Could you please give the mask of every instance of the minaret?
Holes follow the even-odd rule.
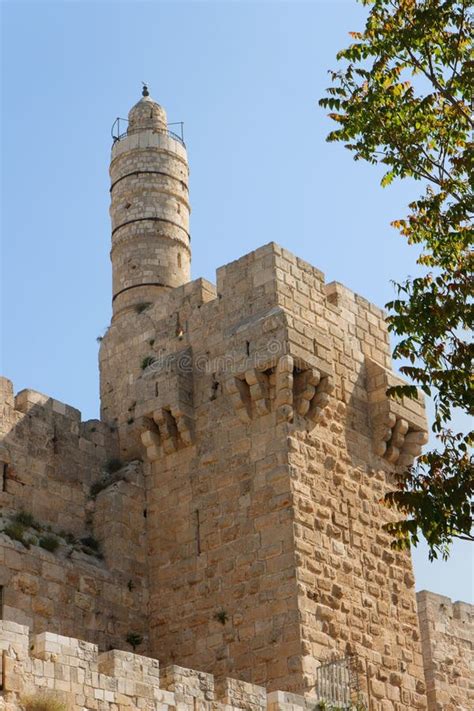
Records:
[[[188,178],[189,171],[184,143],[178,136],[168,130],[165,110],[149,96],[148,88],[144,85],[142,98],[129,112],[127,133],[115,139],[110,166],[111,186],[111,200],[113,288],[113,319],[141,303],[154,303],[165,289],[179,286],[190,280],[190,257]]]

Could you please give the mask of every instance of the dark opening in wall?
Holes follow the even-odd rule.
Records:
[[[7,490],[8,468],[8,464],[5,462],[0,462],[0,489],[2,492],[6,492]]]
[[[195,512],[196,518],[196,545],[197,555],[200,555],[202,551],[201,550],[201,542],[200,521],[200,513],[198,509],[197,508]]]
[[[211,393],[210,398],[211,402],[217,398],[220,384],[218,380],[216,379],[216,375],[215,372],[212,376]]]

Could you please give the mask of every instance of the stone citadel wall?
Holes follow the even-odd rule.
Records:
[[[0,710],[5,711],[19,711],[27,699],[49,699],[62,703],[70,711],[89,709],[113,711],[131,708],[151,709],[155,711],[197,709],[212,711],[264,710],[273,711],[315,711],[319,695],[302,696],[280,691],[269,692],[263,687],[228,678],[215,679],[212,675],[172,665],[163,669],[158,660],[119,650],[98,653],[97,645],[49,632],[32,635],[24,625],[0,620]],[[467,711],[471,710],[474,691],[471,671],[474,609],[466,603],[453,603],[448,598],[424,591],[418,594],[422,642],[428,691],[428,711]]]
[[[474,606],[464,602],[453,602],[447,597],[426,591],[420,591],[417,596],[429,711],[464,711],[474,708]]]
[[[4,618],[3,688],[49,686],[72,695],[67,701],[79,707],[114,709],[118,706],[197,708],[280,708],[280,690],[311,698],[333,656],[351,658],[370,711],[413,711],[426,708],[422,651],[410,554],[392,551],[382,525],[395,515],[380,504],[397,471],[413,462],[428,437],[423,400],[389,400],[386,388],[399,381],[391,370],[389,341],[383,312],[338,283],[326,284],[322,273],[272,242],[218,270],[216,287],[201,279],[189,283],[191,261],[187,154],[183,139],[169,130],[165,111],[143,87],[141,100],[129,111],[127,132],[114,137],[110,168],[111,190],[113,317],[100,349],[101,421],[81,422],[80,412],[30,389],[14,395],[10,381],[1,380],[2,404],[0,464],[0,617]],[[425,661],[429,658],[430,700],[438,704],[445,668],[438,658],[444,642],[431,653],[432,605],[426,607]],[[285,697],[289,708],[304,708],[307,702]],[[157,658],[166,667],[159,683]],[[131,647],[151,658],[134,657]],[[459,631],[451,620],[445,629]]]
[[[152,711],[193,711],[197,708],[201,711],[307,711],[314,708],[316,699],[308,699],[279,691],[268,693],[265,688],[228,678],[217,680],[211,675],[173,665],[162,669],[158,660],[126,652],[115,650],[99,654],[96,645],[47,632],[29,637],[28,628],[14,623],[0,621],[0,651],[3,661],[0,676],[4,694],[0,696],[0,710],[5,711],[16,711],[21,708],[21,700],[39,692],[65,704],[69,710],[98,709],[105,711],[140,708]]]
[[[104,650],[111,646],[128,647],[125,640],[128,633],[138,633],[146,640],[146,609],[148,596],[146,570],[145,533],[145,497],[141,462],[132,463],[111,475],[105,472],[117,453],[117,436],[108,426],[96,420],[81,422],[79,411],[32,390],[24,390],[14,397],[11,381],[1,379],[2,400],[1,404],[0,487],[0,616],[29,626],[36,632],[47,630],[71,636],[79,636],[96,643]],[[95,496],[92,487],[97,482],[101,483]],[[52,540],[55,551],[45,548]],[[106,487],[109,480],[116,482]]]
[[[380,526],[389,514],[378,504],[398,461],[415,456],[426,427],[421,403],[388,401],[384,392],[393,379],[383,312],[339,284],[325,284],[322,273],[272,243],[219,270],[217,288],[201,279],[164,293],[156,304],[123,315],[112,325],[101,346],[103,421],[81,422],[79,411],[33,391],[23,391],[14,398],[11,383],[3,379],[1,527],[8,526],[20,510],[33,514],[37,528],[27,526],[24,543],[0,533],[2,616],[31,628],[34,634],[52,632],[98,644],[101,651],[130,648],[130,632],[140,639],[139,651],[170,665],[177,663],[223,678],[234,675],[243,682],[312,695],[316,667],[335,653],[355,652],[361,661],[361,686],[374,711],[424,708],[424,676],[411,565],[408,554],[392,552]],[[37,544],[43,535],[54,535],[61,543],[53,553]],[[422,619],[425,668],[433,669],[433,657]],[[101,545],[97,556],[82,541],[91,537]],[[106,470],[113,459],[121,460],[121,468],[111,473]],[[429,710],[438,707],[432,687]],[[400,419],[408,424],[400,433]]]
[[[325,285],[321,272],[272,243],[218,270],[216,289],[201,279],[163,293],[157,302],[117,317],[101,343],[102,418],[118,427],[120,452],[122,457],[146,455],[150,597],[150,651],[166,663],[179,659],[183,665],[300,693],[311,691],[318,662],[336,652],[354,651],[365,661],[364,679],[374,700],[372,708],[419,708],[425,695],[411,560],[407,553],[392,553],[380,525],[391,516],[379,503],[397,464],[411,461],[427,437],[422,401],[389,402],[384,392],[394,379],[383,312],[338,284]]]

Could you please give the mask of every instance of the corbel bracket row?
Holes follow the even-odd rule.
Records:
[[[230,376],[226,382],[226,389],[236,413],[241,421],[247,423],[256,418],[276,411],[278,421],[292,421],[297,414],[316,424],[320,418],[334,388],[332,375],[305,364],[296,365],[292,355],[283,355],[264,369],[252,367],[240,374]]]
[[[408,421],[392,412],[387,412],[379,423],[375,423],[373,431],[374,450],[375,454],[386,459],[389,463],[404,467],[411,466],[415,460],[421,453],[423,445],[427,443],[428,439],[428,432],[411,428]]]
[[[189,446],[193,443],[193,423],[190,417],[182,411],[175,408],[160,408],[152,412],[149,418],[144,418],[144,425],[141,434],[141,440],[146,449],[148,461],[154,461],[158,459],[164,454],[170,454],[175,452],[179,449]]]
[[[367,388],[372,435],[373,449],[374,453],[397,467],[404,467],[411,466],[415,458],[421,454],[422,446],[428,442],[428,434],[423,397],[420,392],[418,399],[396,399],[387,397],[387,391],[390,386],[404,383],[392,373],[373,361],[367,359]]]

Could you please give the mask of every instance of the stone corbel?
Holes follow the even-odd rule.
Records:
[[[373,361],[367,359],[367,384],[369,411],[372,433],[373,450],[375,454],[390,463],[398,467],[407,467],[412,465],[416,457],[421,454],[422,446],[428,442],[428,433],[423,398],[420,392],[417,400],[405,398],[400,399],[388,398],[387,393],[388,388],[395,385],[404,384],[394,374]]]
[[[316,394],[316,389],[320,381],[320,372],[313,368],[310,368],[297,373],[294,379],[294,397],[295,409],[298,414],[305,417],[311,409],[312,402]]]
[[[171,408],[171,414],[174,418],[176,425],[177,432],[181,441],[184,446],[189,446],[193,443],[194,431],[194,423],[192,418],[181,409],[177,408]]]
[[[293,421],[295,413],[315,424],[318,422],[324,409],[327,405],[333,388],[332,376],[298,360],[298,368],[292,355],[283,355],[265,363],[264,369],[247,368],[243,374],[229,376],[225,387],[240,421],[247,423],[253,419],[267,414],[272,411],[276,411],[278,421]]]
[[[150,421],[149,427],[141,432],[141,440],[146,450],[146,457],[148,461],[157,461],[161,456],[162,451],[161,448],[161,441],[159,433],[156,427],[154,427]]]
[[[148,396],[141,405],[137,407],[137,414],[148,426],[141,426],[140,440],[147,450],[147,458],[152,461],[192,445],[194,437],[193,375],[190,365],[192,361],[192,354],[190,348],[172,355],[165,359],[163,369],[154,371],[153,378],[145,383],[146,393],[154,390],[154,397]]]
[[[229,396],[236,414],[242,422],[247,423],[256,418],[267,414],[271,411],[270,376],[271,369],[260,370],[256,368],[252,367],[246,369],[244,373],[228,377],[225,384],[225,389]]]
[[[193,441],[193,419],[177,408],[158,408],[146,419],[148,426],[143,426],[141,434],[141,440],[146,449],[147,459],[150,461],[154,461],[165,455],[171,454],[184,447],[190,446]]]
[[[249,388],[247,383],[244,378],[236,377],[232,375],[226,380],[225,388],[229,396],[234,409],[237,415],[242,422],[247,423],[251,421],[251,404]]]
[[[164,408],[159,408],[153,412],[153,419],[157,426],[159,431],[162,446],[164,454],[170,454],[176,451],[178,447],[178,431],[175,419],[173,417],[170,411]]]
[[[315,394],[311,401],[310,400],[308,411],[306,415],[307,419],[316,424],[319,422],[325,409],[329,403],[331,395],[334,389],[334,382],[332,374],[324,374],[317,370],[317,377],[318,383],[315,387]]]
[[[260,371],[255,368],[250,368],[245,373],[245,380],[249,388],[250,399],[254,406],[255,410],[257,416],[261,416],[269,413],[270,409],[269,396],[269,378],[267,373]]]
[[[275,374],[275,404],[277,411],[277,419],[281,421],[290,421],[293,417],[293,409],[294,395],[293,391],[294,381],[294,361],[292,356],[288,355],[284,355],[279,358],[276,365]]]

